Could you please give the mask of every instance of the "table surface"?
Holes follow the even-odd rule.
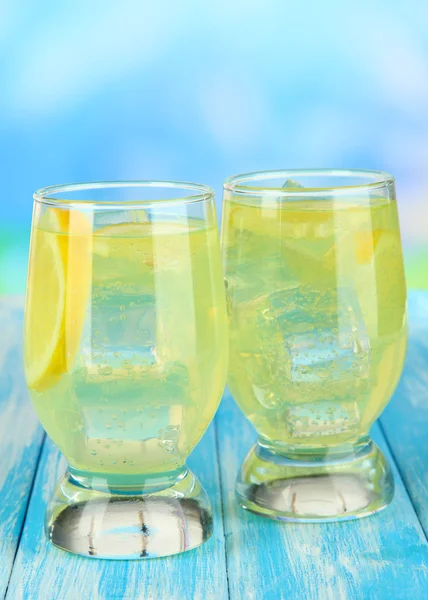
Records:
[[[239,466],[255,437],[254,431],[226,393],[215,419],[188,462],[207,490],[213,506],[215,525],[212,538],[196,550],[164,559],[141,561],[102,561],[70,555],[51,546],[44,537],[43,524],[46,503],[59,476],[64,469],[64,459],[45,436],[30,404],[22,371],[22,299],[4,298],[0,303],[0,423],[2,448],[0,466],[0,596],[12,600],[40,598],[44,600],[116,599],[173,600],[200,599],[325,600],[428,599],[428,293],[412,293],[409,298],[410,338],[405,369],[395,395],[371,432],[391,463],[396,483],[396,495],[390,507],[377,515],[357,521],[328,524],[283,524],[254,516],[240,509],[234,499],[234,482]]]

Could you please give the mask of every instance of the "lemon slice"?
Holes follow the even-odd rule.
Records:
[[[356,263],[360,265],[370,263],[372,259],[378,243],[379,239],[382,234],[382,230],[375,230],[371,231],[362,231],[355,233],[355,247]]]
[[[398,334],[405,326],[406,300],[406,289],[404,267],[399,230],[387,230],[382,233],[377,243],[374,255],[374,265],[376,276],[376,298],[378,309],[378,327],[380,335],[390,335]]]
[[[38,224],[34,229],[31,244],[25,328],[25,359],[27,383],[30,389],[41,391],[54,385],[62,375],[71,369],[78,349],[83,328],[91,280],[91,269],[92,244],[91,225],[86,216],[78,211],[65,211],[54,207],[45,211]]]

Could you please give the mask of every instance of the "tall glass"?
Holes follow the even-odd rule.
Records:
[[[67,459],[68,469],[57,486],[46,515],[46,534],[56,546],[76,553],[103,558],[144,558],[178,553],[201,544],[212,532],[212,517],[208,497],[193,473],[184,464],[212,419],[221,398],[227,371],[227,323],[221,260],[213,191],[204,185],[163,182],[126,182],[84,184],[44,188],[35,194],[25,318],[25,364],[27,381],[37,413],[46,431]]]
[[[285,521],[310,521],[348,519],[369,515],[387,506],[393,496],[394,484],[390,469],[382,453],[369,436],[370,428],[389,400],[401,374],[406,348],[406,290],[396,201],[393,178],[385,173],[362,171],[307,170],[256,173],[232,177],[225,182],[222,236],[229,322],[230,352],[229,386],[238,404],[257,430],[258,440],[245,459],[238,477],[236,492],[241,505],[248,510]]]

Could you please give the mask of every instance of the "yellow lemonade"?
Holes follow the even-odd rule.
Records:
[[[227,325],[217,228],[197,219],[147,221],[143,210],[137,215],[122,213],[121,222],[95,226],[83,212],[49,207],[43,211],[36,207],[31,245],[25,327],[25,361],[27,380],[38,415],[47,432],[69,461],[71,472],[94,473],[111,480],[171,472],[179,470],[210,422],[219,402],[225,381],[227,366]]]
[[[223,221],[223,247],[229,319],[230,354],[229,385],[237,402],[265,441],[297,452],[357,443],[367,435],[369,428],[390,398],[402,369],[406,345],[406,291],[396,202],[381,198],[342,200],[325,199],[280,201],[273,198],[243,199],[228,195],[225,199]]]

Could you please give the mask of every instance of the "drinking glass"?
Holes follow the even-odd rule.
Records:
[[[303,170],[253,173],[229,178],[225,183],[222,237],[229,323],[230,351],[229,386],[238,404],[257,431],[258,439],[246,458],[238,476],[236,491],[239,504],[250,511],[283,521],[310,521],[350,519],[369,515],[386,507],[393,497],[394,485],[390,469],[382,453],[369,436],[370,428],[389,400],[402,371],[407,339],[405,279],[393,176],[381,172],[333,170]]]
[[[196,547],[208,538],[212,530],[212,514],[207,494],[184,462],[210,423],[220,400],[227,373],[227,316],[213,190],[203,185],[169,182],[109,182],[47,187],[35,193],[25,317],[25,365],[27,382],[36,411],[49,436],[67,459],[68,469],[58,484],[47,511],[45,532],[53,544],[71,552],[102,558],[142,558],[169,555]]]

